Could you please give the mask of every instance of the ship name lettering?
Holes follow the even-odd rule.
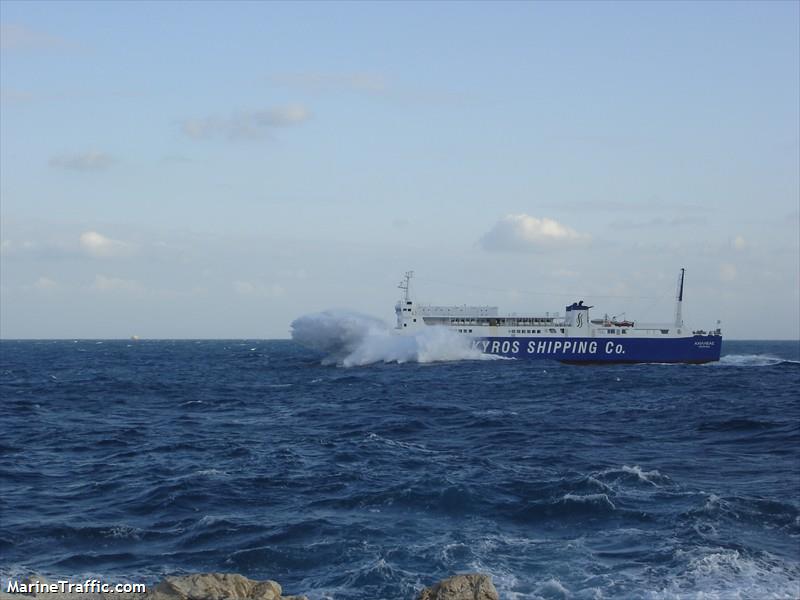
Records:
[[[559,352],[563,353],[582,354],[597,354],[598,345],[596,341],[576,341],[530,340],[527,344],[526,352],[529,354],[550,354]],[[518,348],[514,346],[514,353],[518,353]],[[615,351],[606,349],[607,354]],[[619,349],[616,353],[620,353]]]

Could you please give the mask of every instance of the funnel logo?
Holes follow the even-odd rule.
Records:
[[[583,317],[582,313],[579,313],[576,320],[576,325],[578,328],[582,327],[583,323]]]

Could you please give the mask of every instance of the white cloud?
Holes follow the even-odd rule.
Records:
[[[233,282],[234,289],[238,294],[248,296],[255,296],[269,298],[275,298],[285,295],[285,288],[279,284],[266,284],[259,282],[255,282],[238,280]]]
[[[107,258],[119,256],[124,256],[130,254],[132,250],[132,246],[125,242],[109,238],[95,231],[88,231],[81,234],[79,241],[82,249],[91,256],[97,258]]]
[[[95,279],[91,287],[96,291],[107,292],[123,291],[126,292],[140,292],[145,291],[143,287],[138,281],[113,277],[108,277],[101,275],[96,275]]]
[[[301,280],[305,280],[308,278],[308,274],[306,270],[302,268],[296,269],[283,269],[278,272],[278,276],[283,279],[284,278],[294,279]]]
[[[530,252],[545,249],[550,247],[576,244],[585,242],[589,240],[589,236],[581,234],[574,230],[552,219],[532,217],[526,214],[508,215],[499,221],[481,238],[480,243],[485,250],[490,251],[521,252]]]
[[[4,50],[30,50],[53,49],[64,49],[74,47],[74,45],[63,38],[38,31],[32,30],[22,25],[16,24],[4,24],[0,26],[0,48]]]
[[[98,171],[107,169],[115,163],[115,159],[106,153],[91,151],[90,152],[75,154],[66,154],[53,157],[49,160],[49,166],[80,171]]]
[[[456,104],[473,103],[475,99],[461,91],[444,89],[409,87],[401,82],[393,80],[380,73],[372,72],[315,72],[294,72],[273,74],[268,79],[273,83],[306,94],[357,94],[407,103],[431,105],[431,104],[444,105],[451,107]]]
[[[657,217],[643,221],[635,221],[623,219],[611,222],[610,226],[617,228],[639,229],[649,227],[661,227],[674,228],[694,225],[699,226],[706,225],[708,221],[705,217],[699,216],[684,216],[671,218]]]
[[[28,104],[34,100],[35,96],[28,92],[10,88],[0,88],[0,100],[3,104],[16,105]]]
[[[240,139],[260,139],[265,137],[271,129],[299,124],[309,119],[311,115],[307,109],[300,105],[289,105],[263,110],[238,112],[227,118],[213,116],[200,119],[191,119],[183,121],[181,125],[182,131],[188,136],[197,140],[203,139],[224,138],[233,140]]]
[[[42,291],[51,290],[57,287],[57,283],[53,280],[49,278],[41,276],[37,280],[33,285],[34,289],[35,288]]]
[[[316,93],[338,91],[352,91],[373,94],[385,94],[389,87],[385,78],[379,74],[371,73],[330,73],[308,72],[306,73],[286,73],[273,76],[272,80],[279,84]]]
[[[66,243],[60,240],[33,241],[33,240],[14,241],[6,239],[0,243],[0,255],[18,258],[39,258],[56,259],[75,255],[74,244]]]
[[[727,282],[734,281],[737,277],[737,270],[735,266],[729,263],[725,263],[720,266],[719,276],[721,280]]]
[[[558,278],[562,278],[571,279],[577,278],[581,275],[577,271],[566,269],[560,268],[553,271],[552,275]]]

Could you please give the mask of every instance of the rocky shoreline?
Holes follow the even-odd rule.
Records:
[[[23,598],[46,598],[50,600],[137,600],[310,600],[306,595],[284,595],[280,583],[270,580],[253,580],[238,574],[222,573],[207,573],[166,578],[143,593],[114,593],[90,592],[44,591],[58,581],[36,576],[32,576],[18,582],[13,593],[11,582],[5,581],[0,592],[0,600],[19,600]],[[500,600],[489,575],[477,573],[471,573],[452,576],[422,590],[416,600]]]

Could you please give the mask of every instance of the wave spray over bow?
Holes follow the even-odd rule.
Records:
[[[496,358],[471,347],[469,338],[439,327],[430,327],[412,334],[400,335],[379,319],[358,313],[340,310],[329,310],[300,317],[291,323],[293,340],[309,348],[326,353],[323,364],[336,364],[347,367],[364,365],[379,362],[414,362],[425,363],[443,361],[474,360],[484,360]]]

